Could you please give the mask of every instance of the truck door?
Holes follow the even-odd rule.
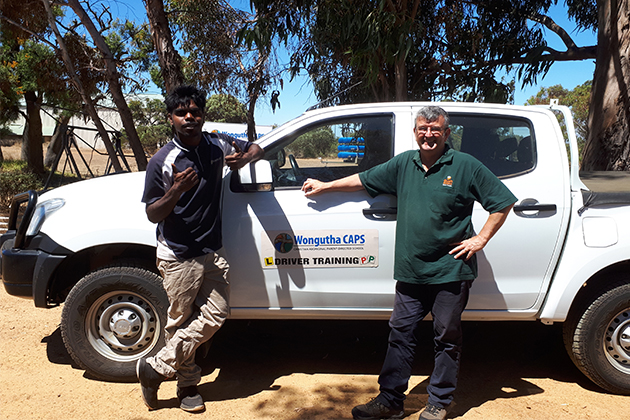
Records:
[[[351,175],[388,160],[392,156],[394,137],[394,114],[369,114],[365,113],[303,123],[289,133],[275,139],[271,145],[264,143],[267,160],[272,164],[274,192],[234,193],[227,184],[224,192],[223,219],[224,244],[231,267],[231,303],[234,317],[247,308],[249,317],[259,308],[262,317],[274,316],[267,309],[292,309],[292,317],[308,316],[309,310],[317,311],[321,317],[321,310],[359,310],[387,316],[393,303],[394,282],[392,278],[395,223],[395,198],[390,196],[371,197],[365,192],[323,194],[312,200],[306,198],[300,188],[307,177],[328,181]]]
[[[556,126],[551,124],[547,115],[533,113],[529,119],[510,116],[451,112],[452,135],[449,141],[452,147],[475,156],[500,178],[519,200],[502,228],[478,257],[479,275],[473,285],[468,310],[470,316],[472,311],[499,310],[513,311],[509,317],[518,317],[518,311],[529,312],[540,304],[541,289],[549,281],[560,249],[567,218],[567,179],[568,169],[562,143],[556,140]],[[477,203],[473,215],[473,222],[477,233],[482,227],[489,214]],[[544,134],[551,135],[551,141],[544,138]]]

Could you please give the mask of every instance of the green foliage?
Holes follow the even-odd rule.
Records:
[[[172,134],[170,126],[162,124],[151,126],[137,126],[136,128],[141,144],[146,151],[152,154],[160,147],[170,141]]]
[[[528,99],[526,103],[529,105],[538,105],[536,104],[548,105],[551,99],[558,99],[559,105],[564,105],[570,107],[572,112],[576,132],[576,136],[580,145],[584,143],[588,134],[588,117],[590,98],[592,87],[592,79],[570,90],[563,88],[562,85],[556,85],[549,87],[542,87],[536,95]],[[564,132],[566,132],[563,121],[561,124]]]
[[[63,65],[52,49],[46,45],[29,40],[24,40],[17,48],[13,49],[7,44],[0,45],[0,87],[0,123],[5,123],[15,120],[19,114],[19,101],[23,96],[25,92],[40,92],[48,102],[53,104],[62,102],[68,98],[68,86],[62,81]]]
[[[144,23],[139,25],[128,20],[122,21],[117,19],[110,24],[110,30],[104,37],[106,42],[118,64],[118,70],[124,73],[134,73],[134,77],[123,80],[133,89],[138,89],[142,87],[148,82],[143,75],[148,73],[152,79],[152,69],[157,61],[157,57],[148,24]]]
[[[166,107],[163,101],[158,99],[147,99],[143,101],[139,100],[129,100],[128,105],[131,111],[139,138],[144,149],[150,153],[154,153],[158,148],[170,141],[172,134],[171,128],[167,118]],[[124,129],[121,134],[121,140],[128,144],[128,139]]]
[[[317,130],[310,131],[300,136],[292,143],[287,148],[287,153],[292,154],[297,158],[328,158],[336,155],[337,139],[330,127],[323,127]]]
[[[426,0],[411,2],[383,0],[306,0],[288,3],[301,12],[297,17],[289,10],[278,11],[279,28],[292,28],[283,22],[283,13],[293,17],[291,22],[305,22],[299,30],[293,29],[294,36],[299,37],[299,46],[290,58],[294,75],[305,67],[313,80],[318,97],[324,101],[338,94],[329,104],[400,100],[449,100],[505,102],[511,100],[514,89],[514,84],[495,78],[496,72],[524,53],[542,44],[544,40],[540,27],[529,24],[527,19],[535,12],[546,12],[552,0],[525,1],[521,0],[448,1]],[[272,7],[278,3],[271,0],[255,0],[257,7],[265,6]]]
[[[540,19],[557,0],[422,0],[410,2],[397,0],[289,0],[281,2],[270,0],[251,0],[257,11],[257,19],[253,19],[238,33],[245,46],[271,45],[279,40],[292,48],[291,71],[293,76],[306,69],[313,82],[318,98],[327,105],[376,101],[409,100],[454,100],[504,103],[513,101],[514,81],[500,79],[496,74],[511,73],[514,63],[520,63],[516,75],[523,84],[531,84],[548,71],[553,61],[545,38],[547,29]],[[566,0],[568,14],[575,19],[580,27],[593,29],[596,25],[597,7],[593,0]]]
[[[538,93],[527,100],[527,104],[532,105],[540,104],[545,105],[549,104],[551,99],[558,99],[558,104],[567,106],[571,109],[573,118],[580,157],[580,162],[588,133],[588,118],[590,99],[593,81],[589,80],[571,90],[567,90],[560,85],[556,85],[549,87],[542,87]],[[566,125],[561,115],[557,115],[558,120],[565,138],[567,137]]]
[[[228,85],[240,68],[238,55],[235,48],[234,36],[244,18],[242,13],[231,6],[227,0],[166,0],[165,4],[169,10],[168,17],[173,29],[173,34],[180,34],[179,41],[181,48],[186,57],[182,62],[183,71],[186,78],[210,91],[223,91],[230,90]],[[240,86],[232,85],[232,89],[240,89]]]
[[[597,0],[565,0],[568,10],[569,17],[575,20],[578,25],[578,28],[585,30],[590,30],[595,31],[598,26],[598,15]]]
[[[72,100],[72,89],[65,74],[65,69],[60,56],[49,44],[41,41],[42,38],[48,38],[50,31],[46,14],[41,1],[33,0],[25,0],[17,2],[1,2],[1,14],[17,24],[0,19],[0,122],[6,122],[15,120],[19,113],[19,101],[23,96],[25,92],[35,92],[50,105],[62,103],[67,106]],[[61,8],[53,5],[53,14],[58,17],[63,15]]]
[[[233,123],[247,123],[247,108],[238,99],[231,95],[227,94],[215,94],[208,98],[206,104],[206,121],[214,122]]]
[[[41,178],[28,170],[26,162],[10,160],[5,160],[0,165],[0,210],[6,210],[10,207],[11,201],[15,195],[30,190],[39,190],[44,186]]]

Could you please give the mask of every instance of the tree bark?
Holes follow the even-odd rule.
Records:
[[[59,122],[49,144],[44,157],[44,166],[49,167],[53,164],[57,156],[61,151],[63,137],[67,130],[67,125],[70,119],[71,118],[69,114],[63,114],[60,118]]]
[[[89,114],[96,127],[99,134],[105,146],[111,161],[113,167],[116,172],[122,172],[122,168],[108,134],[96,110],[93,102],[91,98],[86,92],[81,81],[77,75],[61,34],[58,29],[57,25],[48,0],[42,0],[47,13],[50,26],[56,37],[62,56],[65,65],[72,83],[80,94],[87,108]]]
[[[626,171],[630,170],[630,102],[628,90],[630,83],[630,17],[630,0],[598,0],[598,45],[595,71],[588,120],[589,130],[582,162],[582,169],[589,171]]]
[[[108,82],[110,94],[118,110],[137,164],[139,170],[146,170],[147,163],[147,159],[135,127],[132,115],[124,96],[120,83],[120,76],[117,69],[115,60],[112,53],[104,39],[80,4],[78,0],[68,0],[68,4],[77,15],[90,34],[97,48],[104,58],[106,78]]]
[[[24,130],[21,152],[21,159],[27,162],[28,168],[33,172],[40,175],[44,174],[42,142],[42,123],[40,114],[41,102],[41,98],[34,91],[25,91],[24,96],[26,104],[26,122]]]
[[[173,46],[172,35],[167,17],[164,8],[163,0],[143,0],[145,6],[155,48],[157,53],[165,88],[167,94],[177,87],[184,83],[184,78],[181,67],[181,57]]]
[[[402,57],[397,59],[395,65],[395,93],[396,101],[400,102],[407,101],[408,97],[408,81],[407,74],[406,57]]]

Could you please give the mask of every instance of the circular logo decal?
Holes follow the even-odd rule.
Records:
[[[293,240],[290,234],[282,233],[277,235],[274,241],[274,246],[277,251],[281,253],[288,253],[293,247]]]

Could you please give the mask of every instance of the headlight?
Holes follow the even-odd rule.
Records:
[[[33,236],[37,234],[40,230],[42,225],[46,219],[50,215],[61,208],[65,203],[64,199],[56,198],[48,200],[38,203],[33,213],[33,215],[26,233],[26,236]]]

